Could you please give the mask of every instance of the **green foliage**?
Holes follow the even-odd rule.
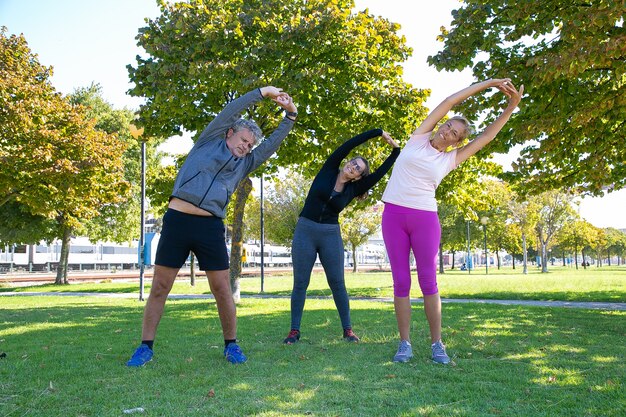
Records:
[[[103,99],[100,86],[94,83],[88,87],[76,89],[68,98],[73,105],[82,107],[87,117],[95,121],[95,128],[111,135],[115,135],[120,142],[124,143],[125,150],[122,155],[124,180],[130,187],[125,194],[121,195],[117,202],[107,202],[101,206],[97,216],[83,223],[85,234],[93,241],[99,240],[120,242],[127,242],[139,237],[141,191],[141,138],[137,139],[133,138],[129,131],[129,126],[133,121],[134,113],[126,109],[118,110]],[[148,165],[152,166],[159,165],[154,156],[156,143],[150,140],[147,147]]]
[[[357,272],[357,264],[356,249],[367,242],[370,237],[380,228],[383,205],[372,206],[365,209],[360,209],[352,204],[342,211],[340,221],[341,232],[344,243],[347,247],[351,249],[353,257],[353,272]]]
[[[499,165],[491,161],[477,157],[472,157],[460,165],[444,178],[436,191],[436,197],[439,205],[447,203],[452,204],[458,211],[459,215],[467,219],[477,221],[479,216],[479,212],[483,212],[487,210],[489,205],[487,201],[484,197],[484,189],[483,182],[486,175],[493,176],[499,174],[502,170]]]
[[[306,179],[301,175],[292,171],[287,171],[269,181],[264,180],[264,199],[263,203],[264,221],[264,230],[266,240],[277,245],[291,246],[294,230],[304,203],[311,181]],[[246,226],[246,239],[260,239],[260,198],[254,197],[246,206],[245,222]]]
[[[96,121],[85,107],[76,104],[56,93],[49,80],[51,70],[40,65],[36,56],[30,50],[23,36],[6,36],[6,27],[0,31],[0,141],[0,207],[11,203],[7,212],[15,216],[18,224],[30,216],[34,223],[21,234],[5,234],[1,239],[6,242],[11,238],[33,242],[37,240],[36,224],[41,225],[39,239],[62,238],[63,243],[57,282],[65,278],[70,233],[83,230],[84,222],[97,217],[106,206],[123,202],[128,196],[130,185],[124,178],[122,156],[128,145],[115,134],[110,134],[97,128]]]
[[[25,244],[36,244],[42,240],[51,241],[57,237],[55,220],[46,217],[41,215],[33,215],[29,210],[27,206],[16,201],[9,201],[3,205],[0,211],[0,245]]]
[[[565,224],[572,221],[574,217],[574,212],[571,206],[572,201],[572,197],[560,191],[552,190],[533,197],[539,210],[537,214],[537,221],[535,224],[535,232],[541,248],[542,272],[547,272],[547,251],[552,239],[559,230],[563,228]]]
[[[471,67],[476,79],[511,77],[516,84],[525,84],[528,97],[523,101],[518,114],[512,118],[488,149],[505,153],[514,145],[527,143],[509,178],[520,183],[524,192],[533,194],[557,187],[565,187],[596,195],[601,195],[603,189],[620,189],[626,185],[626,149],[623,145],[626,138],[626,96],[623,92],[626,79],[626,29],[623,24],[625,2],[604,0],[572,3],[566,0],[549,0],[540,2],[501,0],[486,1],[468,0],[454,13],[451,30],[443,29],[440,38],[445,44],[443,50],[428,60],[438,69],[455,70]],[[497,96],[474,97],[463,104],[463,113],[471,117],[478,115],[485,109],[490,109],[484,123],[488,123],[498,115]]]
[[[231,1],[219,2],[195,0],[188,3],[162,4],[162,14],[139,31],[137,42],[150,56],[146,58],[138,57],[136,66],[128,66],[131,81],[135,84],[129,94],[144,97],[148,100],[140,109],[141,121],[150,134],[168,135],[180,133],[183,128],[198,133],[233,98],[254,88],[269,85],[279,86],[293,96],[299,110],[298,122],[266,169],[271,172],[279,166],[297,165],[309,176],[315,174],[327,156],[343,141],[364,130],[379,126],[402,138],[425,114],[422,104],[427,94],[402,82],[402,64],[412,52],[397,33],[399,25],[363,12],[351,15],[352,1],[341,0],[307,1]],[[247,116],[255,119],[267,134],[283,115],[277,114],[274,107],[261,102],[257,107],[250,109]],[[385,158],[389,148],[381,141],[370,144],[364,154],[376,164]]]
[[[173,188],[176,176],[182,163],[179,159],[183,159],[187,156],[183,154],[174,165],[157,166],[153,167],[148,170],[146,188],[146,195],[150,202],[150,210],[155,218],[160,218],[165,214]]]
[[[16,201],[25,206],[33,214],[62,220],[64,224],[72,228],[81,226],[79,220],[97,216],[99,205],[123,198],[128,185],[120,174],[120,156],[126,146],[114,136],[98,131],[93,120],[78,107],[74,106],[55,92],[49,81],[51,70],[40,65],[22,36],[5,36],[6,28],[2,29],[0,40],[1,65],[2,76],[0,126],[0,159],[2,163],[0,171],[0,205],[10,201]]]

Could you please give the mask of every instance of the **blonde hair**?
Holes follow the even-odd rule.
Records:
[[[461,137],[460,136],[459,142],[470,136],[474,134],[474,130],[469,120],[466,118],[462,116],[457,115],[448,119],[448,121],[456,120],[461,122],[464,125],[465,129],[465,135]]]

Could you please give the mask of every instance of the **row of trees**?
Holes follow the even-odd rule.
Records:
[[[535,196],[523,197],[513,191],[507,183],[493,179],[484,179],[476,184],[482,204],[477,207],[456,205],[453,200],[440,202],[439,208],[442,230],[440,253],[447,252],[454,256],[458,253],[467,253],[468,233],[474,238],[472,249],[482,247],[483,220],[489,232],[488,250],[496,254],[498,269],[502,265],[498,253],[505,252],[513,255],[515,269],[515,257],[522,258],[523,272],[527,273],[526,253],[532,252],[541,257],[542,270],[546,272],[550,254],[564,258],[572,256],[578,269],[578,256],[582,254],[583,264],[588,256],[594,256],[599,266],[605,258],[610,263],[611,255],[616,255],[620,264],[626,251],[626,233],[613,228],[599,228],[580,218],[575,207],[578,203],[573,195],[557,190],[548,191]],[[290,171],[274,181],[266,181],[263,209],[266,239],[272,244],[290,246],[298,216],[304,202],[310,180]],[[343,237],[354,258],[357,247],[361,246],[379,229],[381,217],[381,206],[371,206],[372,198],[363,205],[353,205],[342,213],[340,220]],[[251,239],[260,239],[260,197],[251,197],[245,213],[245,236]],[[440,272],[443,273],[443,257],[440,255]],[[358,268],[355,261],[354,272]]]
[[[354,2],[349,0],[280,0],[222,1],[193,0],[175,4],[160,2],[161,14],[138,31],[137,42],[147,52],[127,68],[134,87],[128,93],[146,100],[137,113],[149,144],[148,195],[156,217],[163,213],[177,165],[161,167],[154,147],[164,138],[185,131],[198,132],[232,99],[255,87],[272,84],[283,88],[295,97],[300,111],[297,125],[273,159],[254,175],[274,175],[280,167],[289,167],[309,179],[332,150],[351,135],[379,126],[402,139],[427,115],[423,103],[430,92],[416,89],[402,80],[402,65],[412,52],[398,32],[399,25],[365,11],[353,12]],[[621,2],[602,1],[580,4],[557,0],[540,3],[466,0],[455,13],[451,29],[442,30],[443,50],[429,61],[438,68],[451,70],[471,67],[477,79],[511,77],[530,92],[522,106],[491,146],[453,172],[438,189],[438,200],[457,207],[465,220],[491,210],[481,193],[481,179],[488,175],[506,178],[520,197],[520,210],[530,203],[524,197],[558,187],[597,195],[604,189],[618,189],[626,185],[625,167],[626,109],[623,94],[626,38]],[[22,36],[9,36],[3,27],[0,36],[0,243],[33,243],[42,239],[67,238],[73,233],[120,241],[138,236],[139,145],[127,130],[135,115],[129,110],[115,110],[101,99],[97,86],[86,87],[65,98],[50,85],[51,68],[40,64]],[[247,178],[236,194],[228,222],[235,226],[231,265],[239,266],[243,222],[234,220],[242,217],[252,186]],[[488,124],[500,112],[502,95],[485,95],[468,100],[458,111]],[[507,152],[513,145],[527,143],[513,173],[503,173],[484,157],[491,151]],[[248,112],[267,133],[279,122],[275,107],[266,102]],[[389,149],[381,140],[361,151],[375,166],[384,159]],[[555,231],[549,228],[538,234],[547,247]],[[373,193],[372,200],[379,198],[383,183]],[[59,271],[58,283],[63,281],[64,271]]]
[[[527,272],[526,254],[534,247],[541,260],[542,272],[548,272],[549,254],[562,257],[565,265],[565,258],[573,256],[576,268],[578,268],[578,256],[582,254],[583,264],[587,256],[594,256],[600,266],[604,258],[610,262],[611,255],[616,255],[620,264],[626,250],[626,233],[613,228],[599,228],[580,218],[575,206],[579,203],[573,194],[559,190],[547,191],[537,195],[522,197],[503,181],[487,180],[481,183],[483,200],[488,204],[486,209],[475,210],[459,207],[444,201],[440,206],[440,215],[442,219],[442,236],[441,251],[447,251],[453,254],[467,251],[467,231],[479,241],[484,227],[488,229],[487,249],[496,254],[498,269],[501,263],[498,253],[505,251],[510,254],[523,260],[523,273]],[[482,246],[475,241],[475,246]],[[443,273],[443,265],[439,268]]]

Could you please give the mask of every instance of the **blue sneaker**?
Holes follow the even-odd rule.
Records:
[[[432,360],[437,363],[444,364],[448,364],[450,361],[450,359],[446,352],[445,347],[440,340],[431,345],[432,353]]]
[[[402,340],[399,345],[397,352],[394,357],[392,362],[403,362],[401,363],[408,362],[413,356],[412,351],[412,347],[409,341],[405,340]]]
[[[153,351],[145,344],[141,344],[136,350],[129,361],[126,364],[127,366],[132,367],[139,367],[144,365],[148,362],[152,360],[153,355]]]
[[[242,353],[240,346],[235,343],[230,342],[225,348],[224,351],[224,355],[228,361],[234,364],[247,362],[247,357]]]

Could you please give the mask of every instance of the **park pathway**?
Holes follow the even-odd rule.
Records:
[[[600,302],[549,301],[531,300],[507,300],[485,299],[456,299],[442,298],[442,303],[467,303],[528,306],[545,307],[574,308],[604,310],[609,310],[626,311],[626,303]],[[0,292],[0,297],[5,296],[81,296],[121,298],[129,299],[138,298],[138,293],[111,293],[89,292]],[[213,299],[212,294],[170,294],[168,298],[173,299]],[[266,298],[287,299],[291,297],[287,295],[280,295],[262,294],[250,295],[242,294],[241,298]],[[358,300],[384,302],[392,303],[393,299],[389,297],[374,298],[366,297],[351,297],[351,300]],[[329,296],[308,296],[307,299],[333,299]],[[422,303],[423,299],[412,299],[412,303],[417,304]]]

